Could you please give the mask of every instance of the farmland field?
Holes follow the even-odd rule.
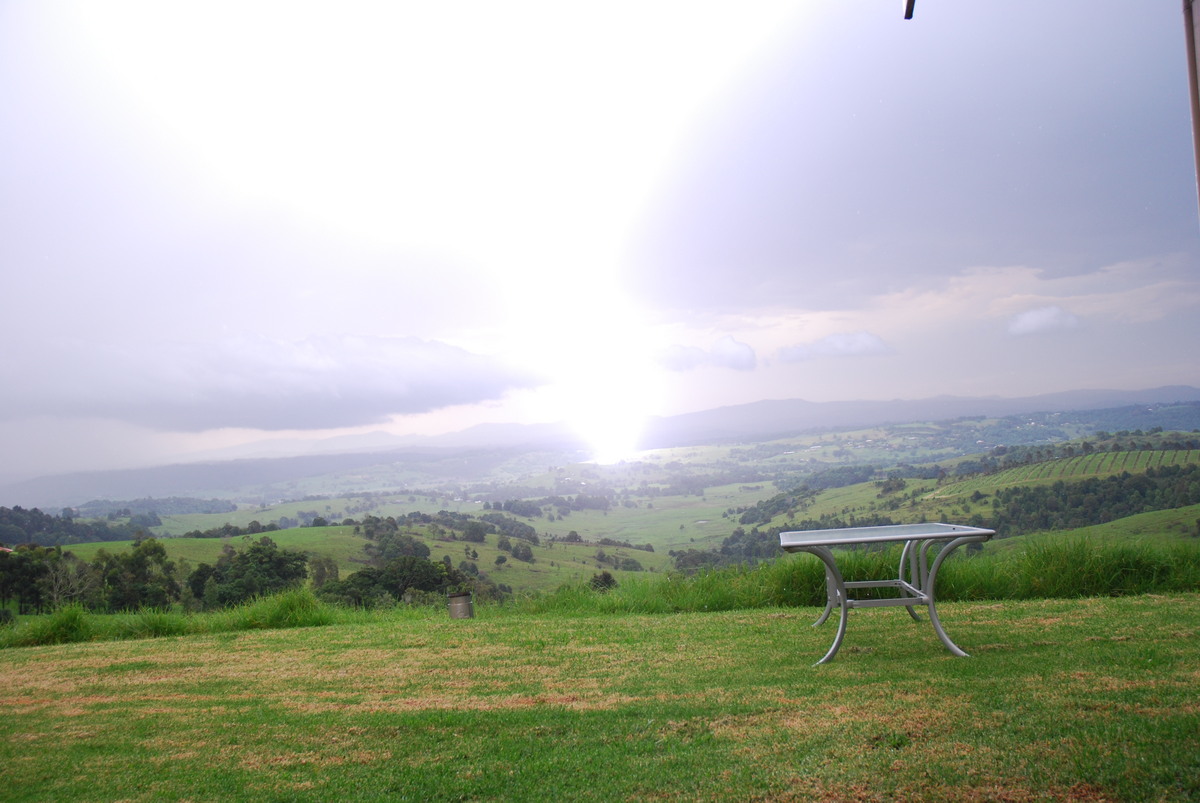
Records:
[[[57,800],[666,799],[1194,800],[1200,796],[1200,717],[1195,690],[1200,678],[1200,595],[1182,595],[1063,601],[945,604],[942,619],[972,658],[950,657],[929,630],[900,611],[855,610],[843,652],[829,666],[810,666],[827,646],[832,631],[808,628],[816,609],[770,609],[671,615],[524,615],[483,605],[476,620],[448,620],[443,611],[402,609],[358,624],[0,650],[0,743],[7,801]]]
[[[951,484],[940,490],[939,495],[952,496],[972,493],[977,490],[989,493],[1000,487],[1081,480],[1092,477],[1104,477],[1124,472],[1139,473],[1151,468],[1179,465],[1188,465],[1200,462],[1200,450],[1152,450],[1128,452],[1105,452],[1046,461],[1008,469],[989,475]]]
[[[531,547],[535,560],[527,562],[511,559],[498,568],[494,561],[504,553],[497,546],[497,535],[489,535],[483,544],[433,538],[426,534],[421,538],[431,549],[430,560],[440,561],[447,555],[454,566],[467,559],[466,550],[473,550],[478,556],[470,559],[494,581],[524,592],[551,590],[565,583],[587,582],[595,573],[607,570],[620,577],[636,573],[616,570],[596,560],[597,545],[546,542]],[[161,540],[171,560],[187,560],[192,569],[201,562],[215,563],[226,543],[236,548],[262,535],[269,537],[282,548],[335,558],[342,576],[361,569],[368,559],[363,549],[369,542],[354,533],[354,527],[340,526],[295,528],[256,535],[228,538],[166,538]],[[665,552],[651,552],[621,547],[599,546],[608,555],[637,560],[647,572],[668,569],[670,558]],[[101,549],[114,552],[130,549],[132,541],[72,545],[68,549],[84,560],[91,560]]]

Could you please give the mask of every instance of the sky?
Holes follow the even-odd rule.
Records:
[[[916,399],[942,395],[1016,397],[1084,388],[1135,389],[1200,382],[1200,242],[1182,17],[1176,0],[1130,5],[1122,0],[922,0],[906,22],[902,0],[761,0],[747,4],[693,0],[350,2],[0,0],[0,424],[0,479],[191,460],[243,444],[370,433],[437,434],[489,422],[568,422],[604,460],[629,453],[646,418],[769,399]]]

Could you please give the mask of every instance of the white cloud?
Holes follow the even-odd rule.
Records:
[[[443,407],[499,399],[507,390],[538,385],[538,378],[490,358],[441,342],[413,338],[328,336],[289,341],[247,336],[213,343],[91,344],[61,341],[44,347],[39,358],[55,368],[51,379],[38,386],[28,385],[5,395],[0,404],[0,421],[36,414],[99,418],[139,424],[163,430],[194,431],[234,427],[273,430],[348,427],[386,421],[391,415],[429,412]]]
[[[660,358],[660,363],[669,370],[678,371],[686,371],[705,366],[721,367],[742,371],[750,371],[755,369],[757,365],[756,353],[751,346],[726,335],[715,342],[709,350],[688,346],[675,345],[666,350]]]
[[[1057,306],[1048,306],[1025,311],[1013,317],[1008,324],[1008,332],[1017,336],[1072,329],[1078,325],[1078,319],[1073,315]]]
[[[835,333],[810,343],[790,346],[782,348],[779,353],[780,359],[786,362],[796,362],[818,357],[834,357],[875,355],[888,353],[892,350],[879,336],[866,331],[849,333]]]

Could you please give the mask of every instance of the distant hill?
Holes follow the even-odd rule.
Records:
[[[298,483],[307,478],[346,474],[345,482],[362,481],[357,490],[371,490],[375,468],[384,466],[392,488],[396,477],[410,477],[413,484],[471,482],[521,455],[544,454],[548,462],[573,462],[584,458],[580,441],[562,424],[518,425],[488,424],[441,436],[409,440],[401,447],[384,436],[376,441],[314,441],[296,445],[310,453],[297,456],[216,460],[143,469],[83,472],[43,477],[0,486],[0,506],[37,507],[50,512],[96,499],[132,499],[179,496],[220,497],[237,495],[249,489]],[[651,420],[643,440],[642,447],[648,449],[716,443],[764,441],[805,432],[913,422],[942,421],[974,416],[999,417],[1046,412],[1104,410],[1200,401],[1200,388],[1173,386],[1141,391],[1088,390],[1012,399],[941,397],[919,400],[827,402],[819,403],[797,400],[764,401]],[[1145,426],[1191,429],[1199,426],[1196,410],[1188,407],[1174,420],[1169,409],[1158,411]],[[1111,421],[1137,420],[1128,410],[1115,416],[1097,417],[1097,428],[1123,428]],[[372,451],[372,442],[383,445]]]
[[[855,401],[817,403],[800,400],[770,400],[653,420],[642,443],[646,449],[734,440],[763,440],[806,430],[863,427],[919,421],[939,421],[976,416],[996,417],[1047,412],[1095,410],[1126,407],[1133,405],[1200,401],[1200,388],[1185,386],[1170,386],[1142,391],[1084,390],[1020,398],[977,398],[944,396],[919,400]]]

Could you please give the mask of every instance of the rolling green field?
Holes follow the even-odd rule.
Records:
[[[701,493],[666,495],[646,491],[626,494],[607,511],[584,509],[557,516],[520,518],[535,528],[542,539],[531,564],[509,559],[501,568],[494,563],[501,553],[492,534],[483,545],[450,541],[418,528],[413,531],[430,546],[434,561],[448,557],[454,566],[469,558],[494,581],[526,594],[553,589],[563,584],[584,582],[603,569],[632,578],[638,573],[615,572],[610,565],[596,559],[597,547],[556,542],[573,531],[586,541],[612,540],[653,545],[655,552],[600,546],[606,554],[638,561],[650,573],[670,569],[670,550],[715,549],[739,526],[739,513],[778,491],[772,483],[731,483],[704,487]],[[1032,464],[960,480],[905,479],[901,490],[884,494],[877,480],[828,490],[759,526],[787,529],[806,519],[884,516],[897,522],[940,521],[966,523],[974,513],[988,515],[998,490],[1024,486],[1042,486],[1059,481],[1069,482],[1200,462],[1200,450],[1149,450],[1117,452],[1107,451]],[[412,494],[331,498],[241,509],[235,512],[166,517],[158,533],[167,534],[273,520],[281,516],[322,515],[335,522],[348,515],[403,515],[411,511],[443,509],[476,515],[486,512],[480,502],[458,497]],[[1126,538],[1165,544],[1197,534],[1197,507],[1193,506],[1144,514],[1086,528],[1044,534],[1045,538],[1066,535],[1109,540]],[[269,534],[281,547],[335,558],[344,577],[365,563],[364,542],[350,526],[283,529]],[[170,557],[190,563],[215,562],[224,539],[164,539]],[[659,462],[704,464],[730,448],[707,447],[665,451],[653,457]],[[600,469],[594,465],[546,470],[540,481],[599,483]],[[99,549],[127,549],[128,541],[70,546],[79,557],[90,560]],[[792,443],[774,443],[755,447],[793,459]],[[1009,534],[1002,531],[993,549],[1003,549]],[[655,477],[653,468],[622,468]],[[1043,535],[1023,535],[1021,542]]]
[[[335,558],[342,572],[349,573],[364,565],[366,558],[363,548],[366,540],[353,534],[353,527],[300,528],[264,533],[283,548]],[[224,538],[160,538],[171,560],[186,560],[193,568],[201,562],[214,564],[227,543],[236,548],[258,536]],[[111,542],[76,544],[67,549],[85,561],[91,561],[101,549],[113,553],[130,549],[133,541],[115,541]]]
[[[1084,528],[1028,534],[1007,538],[998,538],[988,543],[986,549],[990,552],[1016,551],[1030,544],[1050,540],[1067,540],[1076,539],[1099,545],[1114,543],[1166,547],[1181,543],[1195,544],[1200,549],[1197,525],[1200,520],[1200,504],[1187,507],[1144,513],[1097,525]]]
[[[941,521],[965,523],[973,513],[989,514],[997,491],[1008,488],[1047,486],[1060,481],[1067,483],[1112,476],[1127,472],[1131,474],[1144,473],[1147,469],[1200,463],[1200,450],[1150,450],[1138,452],[1106,452],[1047,461],[958,480],[943,481],[908,478],[902,491],[882,495],[877,482],[867,482],[824,491],[802,510],[774,517],[768,526],[785,528],[795,519],[817,519],[824,515],[845,517],[850,516],[883,515],[901,523],[923,521]],[[1180,532],[1179,517],[1167,516],[1171,524],[1167,532]]]
[[[775,491],[770,484],[749,486],[731,484],[707,488],[703,496],[636,496],[631,500],[637,507],[616,504],[607,511],[591,510],[575,511],[554,521],[544,518],[521,519],[535,528],[543,538],[563,538],[573,529],[585,540],[596,541],[606,538],[640,544],[650,543],[659,551],[686,548],[697,543],[717,544],[737,526],[721,516],[727,509],[751,504]],[[267,507],[248,508],[228,513],[162,516],[163,526],[152,529],[156,535],[179,535],[196,530],[202,531],[228,524],[244,527],[255,521],[266,523],[284,516],[297,519],[301,511],[315,512],[335,523],[348,517],[361,518],[363,501],[360,497],[349,496],[316,501],[286,503]],[[462,499],[448,500],[439,497],[415,496],[412,501],[405,495],[372,500],[370,514],[382,517],[402,516],[415,511],[434,513],[440,510],[477,515],[485,512],[480,504]]]
[[[961,456],[945,428],[905,425],[757,443],[664,449],[624,466],[554,465],[542,455],[522,456],[498,465],[476,486],[445,485],[416,491],[352,493],[356,481],[375,488],[404,469],[381,467],[378,475],[315,478],[288,491],[340,494],[274,504],[265,492],[229,513],[163,516],[159,535],[170,557],[194,569],[245,538],[177,538],[185,532],[318,515],[335,524],[265,533],[283,548],[334,558],[343,577],[365,565],[367,541],[341,520],[443,510],[480,515],[485,497],[534,499],[609,491],[613,506],[523,519],[543,538],[528,564],[499,551],[496,533],[481,543],[450,540],[435,528],[410,528],[431,548],[431,560],[472,561],[494,582],[515,590],[503,604],[478,601],[474,620],[449,619],[445,603],[364,610],[321,604],[307,588],[204,614],[156,609],[92,615],[76,605],[0,628],[0,763],[4,800],[701,800],[1192,801],[1200,791],[1200,505],[1145,512],[1085,528],[999,535],[976,553],[960,549],[939,574],[939,612],[947,631],[973,657],[958,660],[944,650],[928,625],[894,609],[855,609],[838,659],[814,668],[834,637],[834,623],[812,629],[824,596],[823,567],[810,555],[683,576],[671,569],[670,550],[714,549],[739,526],[741,512],[775,496],[794,477],[826,466],[940,459],[950,473]],[[755,527],[781,527],[825,515],[961,522],[991,511],[998,492],[1199,463],[1200,451],[1157,446],[1172,433],[1147,433],[1141,451],[1097,451],[959,479],[906,479],[885,493],[881,479],[823,491]],[[897,564],[896,551],[856,550],[838,559],[848,580],[878,578]],[[998,421],[957,421],[955,442],[983,443]],[[605,538],[654,546],[654,551],[553,541],[573,531],[589,542]],[[130,541],[67,546],[82,559],[129,548]],[[646,572],[620,572],[598,559],[598,552],[639,561]],[[602,594],[586,585],[600,570],[613,571],[620,585]],[[749,463],[780,479],[729,480]]]
[[[926,623],[913,623],[902,610],[855,610],[843,650],[831,665],[812,667],[832,638],[831,628],[811,629],[817,609],[784,608],[673,615],[522,614],[512,608],[481,606],[474,620],[449,620],[442,609],[401,609],[331,626],[0,650],[0,757],[7,800],[641,800],[645,799],[1186,801],[1200,798],[1200,594],[940,605],[945,626],[973,657],[960,660],[944,652]]]
[[[971,494],[978,490],[989,494],[1000,488],[1022,485],[1050,484],[1057,481],[1074,481],[1094,477],[1104,477],[1127,472],[1132,474],[1145,472],[1147,469],[1178,465],[1187,465],[1200,462],[1200,450],[1153,450],[1149,451],[1098,452],[1087,455],[1044,461],[1004,470],[996,473],[946,485],[939,492],[939,496],[953,497]]]
[[[532,548],[534,562],[528,563],[514,559],[497,548],[498,535],[488,535],[485,543],[472,543],[434,538],[419,530],[414,530],[431,549],[430,560],[440,561],[447,555],[455,567],[463,560],[471,560],[494,581],[524,592],[551,591],[562,584],[586,582],[595,574],[607,570],[619,578],[639,574],[614,570],[611,565],[596,560],[597,549],[603,550],[607,555],[637,560],[648,573],[669,569],[670,557],[664,552],[651,552],[620,547],[545,542]],[[284,549],[332,557],[336,560],[343,577],[363,567],[368,557],[363,548],[369,543],[362,537],[354,534],[354,527],[340,526],[297,528],[264,533]],[[228,538],[163,538],[161,542],[172,560],[186,560],[192,569],[201,562],[214,564],[227,542],[236,549],[259,535]],[[83,560],[90,560],[102,549],[112,552],[129,550],[133,543],[129,541],[71,545],[68,549]],[[509,559],[498,568],[494,561],[502,554]],[[477,558],[468,558],[465,552],[469,549],[479,554]]]

